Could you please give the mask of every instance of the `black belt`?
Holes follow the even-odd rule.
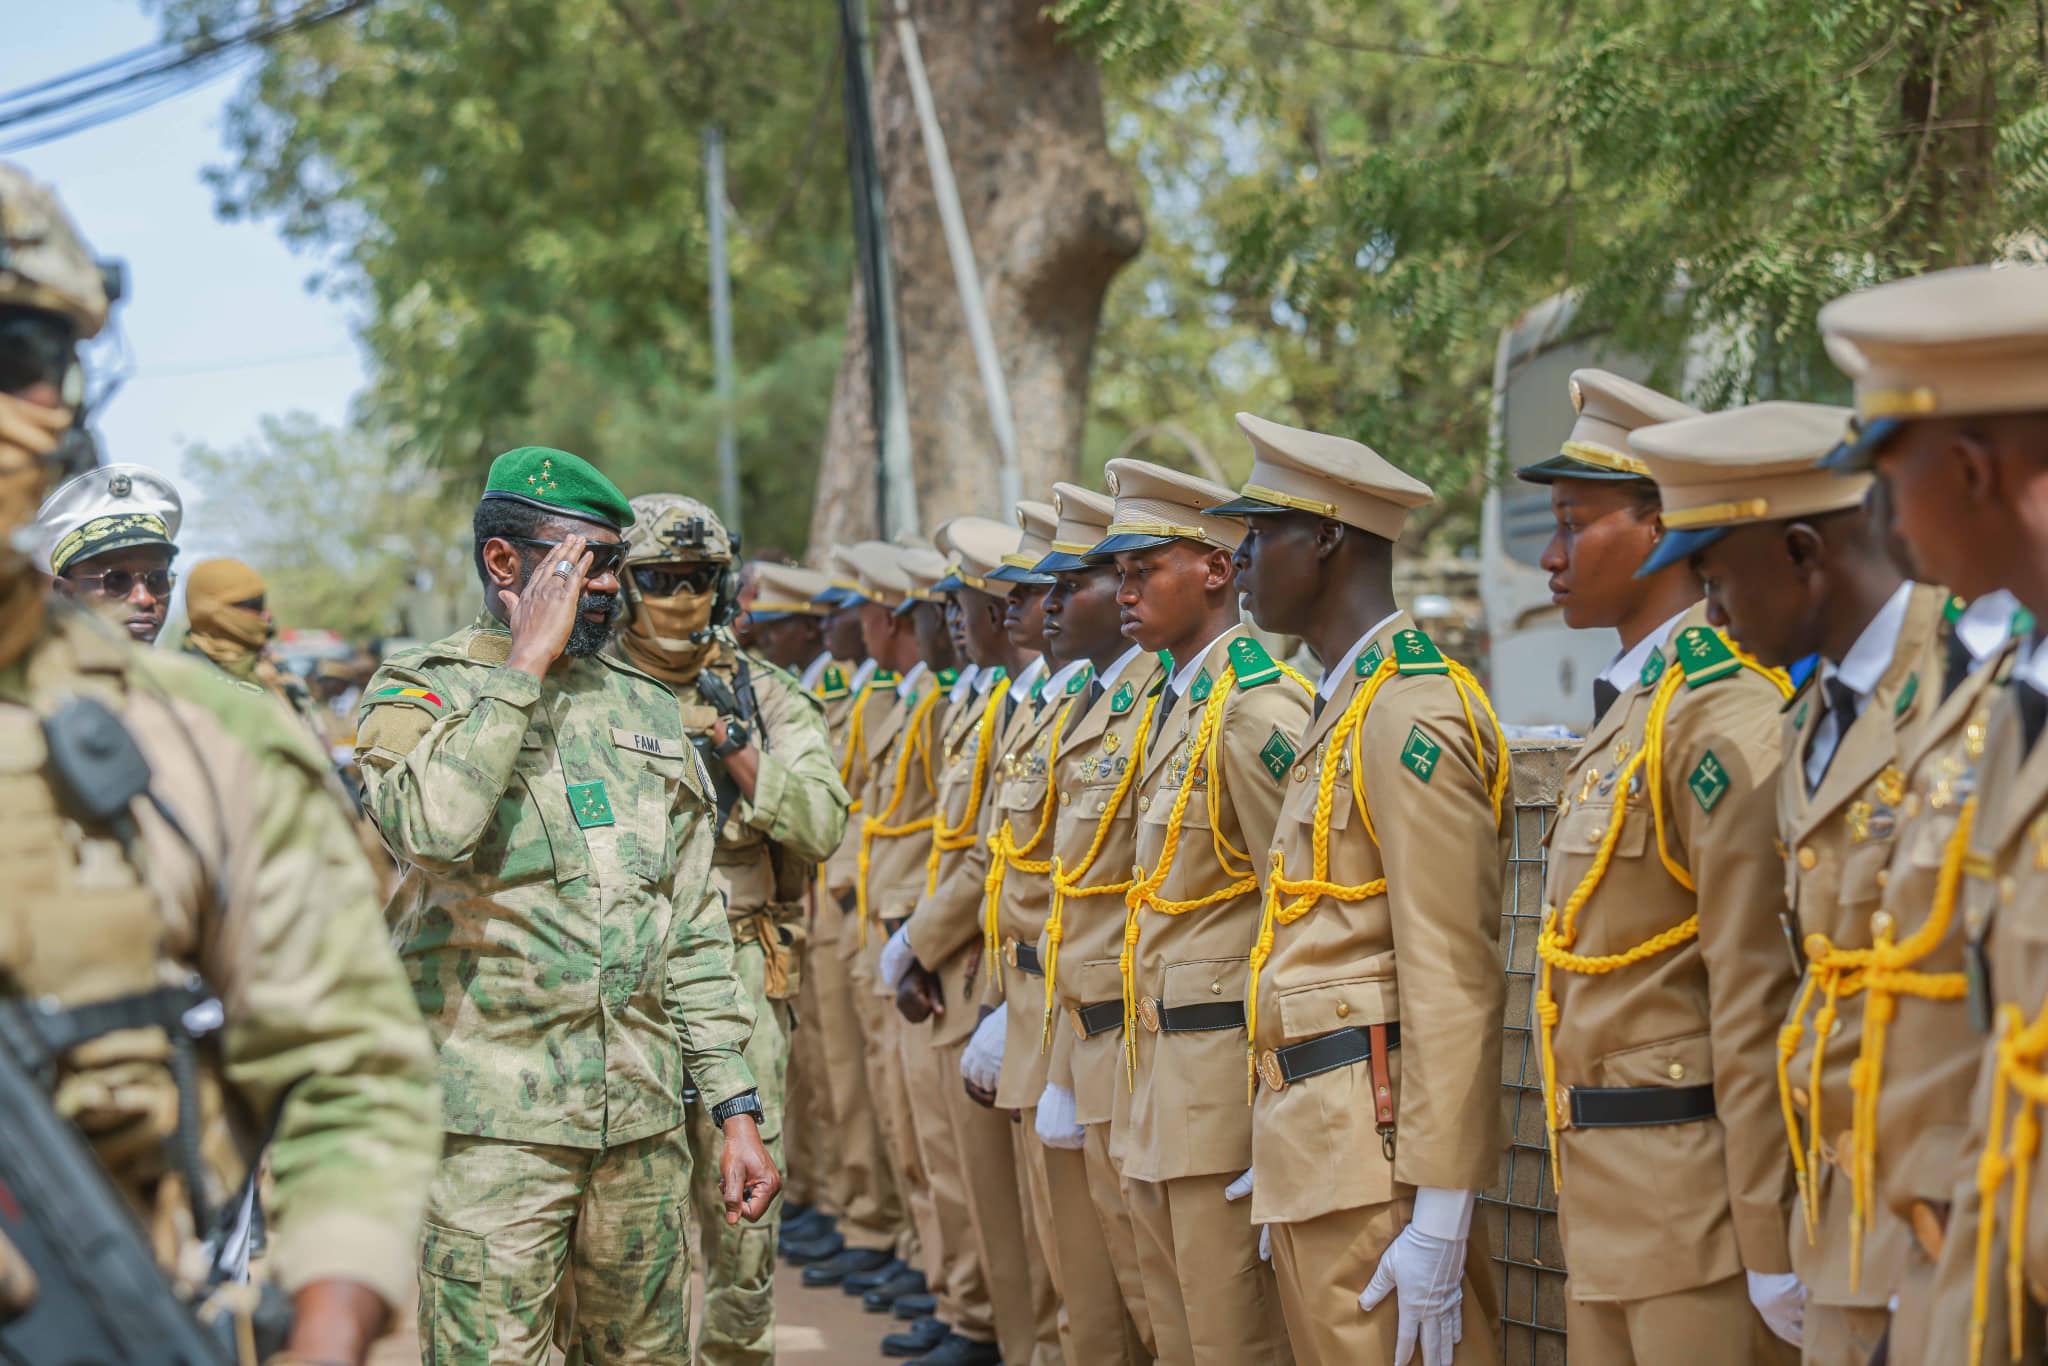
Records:
[[[856,893],[849,892],[842,894],[837,894],[835,897],[842,914],[851,914],[858,908],[858,897]]]
[[[1035,945],[1012,939],[1005,948],[1005,959],[1010,966],[1031,975],[1044,977],[1044,969]]]
[[[1202,1032],[1244,1027],[1246,1019],[1242,1001],[1208,1002],[1168,1008],[1149,996],[1139,1002],[1139,1018],[1146,1028],[1155,1032]]]
[[[1342,1029],[1291,1045],[1264,1051],[1259,1060],[1260,1074],[1270,1088],[1277,1091],[1301,1080],[1369,1060],[1372,1056],[1371,1031],[1365,1025]],[[1383,1025],[1387,1049],[1398,1047],[1400,1041],[1398,1021]]]
[[[1123,1021],[1123,1006],[1121,1000],[1111,999],[1070,1009],[1070,1017],[1080,1038],[1089,1039],[1119,1029]]]
[[[1695,1122],[1716,1116],[1714,1087],[1709,1083],[1678,1087],[1652,1086],[1606,1088],[1566,1087],[1559,1097],[1566,1128],[1601,1127],[1647,1127]]]
[[[907,922],[908,916],[891,918],[883,916],[881,923],[885,930],[892,935]]]

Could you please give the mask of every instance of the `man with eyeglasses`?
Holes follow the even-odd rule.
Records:
[[[119,625],[139,644],[154,644],[162,629],[176,577],[170,569],[182,516],[182,502],[174,485],[160,473],[141,465],[121,464],[95,468],[66,482],[46,499],[38,514],[39,560],[54,577],[58,591],[76,598]]]
[[[469,628],[390,657],[366,687],[356,746],[368,808],[403,870],[386,915],[438,1049],[446,1138],[420,1254],[419,1337],[424,1361],[546,1362],[554,1334],[558,1288],[574,1293],[571,1358],[597,1363],[690,1360],[690,1264],[685,1227],[692,1152],[679,1138],[687,1085],[723,1134],[720,1179],[724,1224],[760,1220],[781,1183],[756,1126],[764,1111],[745,1057],[755,1017],[736,969],[722,886],[712,867],[718,826],[712,781],[691,743],[675,693],[631,663],[604,652],[616,616],[632,506],[605,475],[566,451],[526,446],[494,461],[472,525],[484,611]]]

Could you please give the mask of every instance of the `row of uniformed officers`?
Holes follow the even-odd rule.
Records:
[[[833,551],[828,574],[759,565],[751,623],[821,622],[825,646],[803,679],[825,703],[855,815],[826,867],[797,1040],[795,1146],[820,1166],[785,1245],[816,1285],[846,1281],[913,1322],[885,1347],[933,1364],[1497,1361],[1499,1291],[1477,1194],[1498,1179],[1503,1132],[1501,890],[1509,832],[1509,746],[1474,675],[1442,654],[1393,596],[1393,543],[1431,490],[1361,443],[1239,415],[1255,461],[1240,492],[1137,460],[1112,461],[1102,490],[1061,483],[1007,524],[962,516],[916,547],[870,541]],[[1557,529],[1541,560],[1568,625],[1619,633],[1550,830],[1534,1017],[1565,1255],[1567,1346],[1573,1363],[1965,1362],[2038,1356],[2048,1254],[2038,1106],[2048,1098],[2048,752],[2036,752],[2048,685],[2029,610],[2048,608],[2048,270],[1970,268],[1870,288],[1828,306],[1821,327],[1855,388],[1855,410],[1777,401],[1706,415],[1615,374],[1582,369],[1571,380],[1577,422],[1557,456],[1517,473],[1550,489]],[[1243,615],[1324,661],[1315,679],[1270,656]]]

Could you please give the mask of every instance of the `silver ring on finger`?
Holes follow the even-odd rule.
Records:
[[[552,571],[554,575],[560,578],[567,579],[573,574],[574,566],[571,561],[564,559],[556,563]]]

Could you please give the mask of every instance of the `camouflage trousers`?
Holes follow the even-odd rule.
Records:
[[[421,1254],[418,1331],[423,1366],[544,1366],[554,1335],[558,1284],[573,1295],[576,1322],[568,1337],[572,1357],[595,1366],[668,1366],[690,1359],[690,1272],[682,1194],[692,1177],[689,1150],[673,1131],[604,1150],[522,1143],[450,1134],[431,1190]]]
[[[703,1104],[691,1105],[685,1127],[695,1178],[691,1186],[705,1268],[706,1295],[695,1366],[773,1366],[775,1359],[775,1313],[772,1286],[781,1203],[779,1196],[758,1223],[727,1226],[719,1183],[723,1138]],[[792,1014],[787,1002],[766,997],[766,956],[758,941],[735,933],[734,964],[738,978],[751,997],[756,1023],[744,1056],[756,1080],[764,1111],[759,1126],[763,1143],[780,1171],[784,1161],[783,1129]]]

